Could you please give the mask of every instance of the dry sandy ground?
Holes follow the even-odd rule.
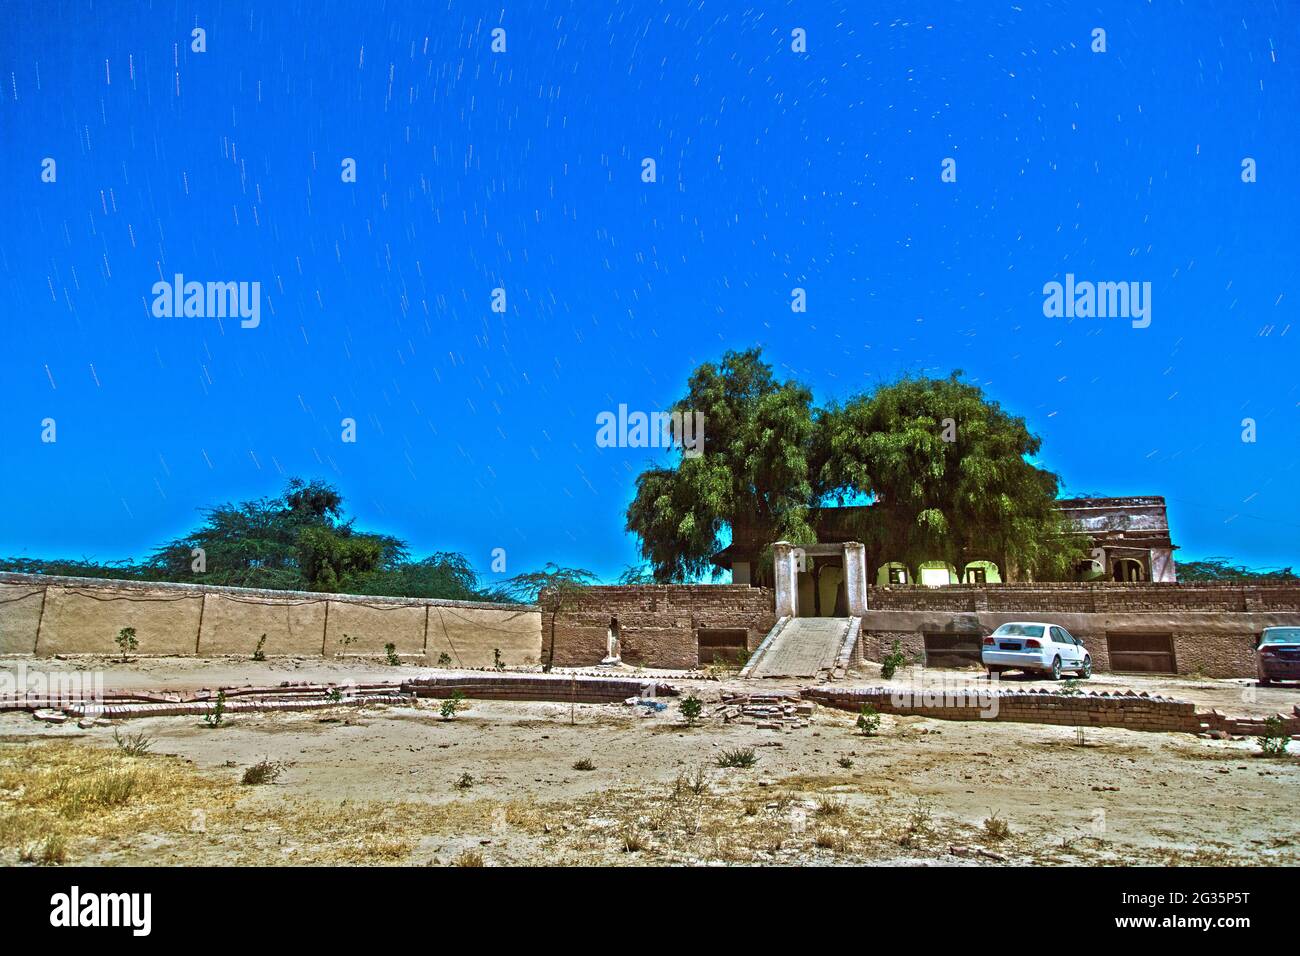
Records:
[[[192,717],[124,721],[119,730],[151,736],[151,754],[133,758],[118,752],[111,727],[48,726],[19,713],[0,717],[0,861],[173,865],[201,863],[600,864],[810,864],[889,863],[980,865],[1032,862],[1067,864],[1300,863],[1300,816],[1294,813],[1300,758],[1259,759],[1254,741],[1220,741],[1118,730],[1088,730],[1082,746],[1073,728],[883,717],[878,737],[860,736],[851,715],[820,707],[808,728],[780,732],[708,720],[685,728],[675,703],[665,713],[644,717],[623,706],[538,703],[472,701],[451,721],[440,718],[435,701],[415,705],[235,717],[215,729]],[[180,662],[172,660],[113,667],[106,686],[174,689],[287,680],[393,679],[417,669],[320,662]],[[1241,686],[1230,682],[1124,678],[1125,683],[1242,713]],[[282,766],[275,783],[242,786],[244,769],[263,759]],[[1300,699],[1296,689],[1262,689],[1264,714]],[[752,748],[757,763],[748,769],[717,766],[724,751]],[[716,699],[722,684],[681,682],[707,700]],[[856,678],[875,684],[869,668]]]

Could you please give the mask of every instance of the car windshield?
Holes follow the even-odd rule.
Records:
[[[993,636],[1000,637],[1042,637],[1044,632],[1044,626],[1035,624],[1021,624],[1011,623],[1002,625],[995,631]]]
[[[1261,644],[1283,644],[1300,643],[1300,627],[1267,628],[1263,633]]]

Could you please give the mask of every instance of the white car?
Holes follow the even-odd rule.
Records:
[[[1014,669],[1030,672],[1038,671],[1048,675],[1053,680],[1059,680],[1063,671],[1074,671],[1082,680],[1092,676],[1092,660],[1082,642],[1061,626],[1043,622],[1009,622],[1000,626],[989,636],[983,639],[980,659],[991,675]]]

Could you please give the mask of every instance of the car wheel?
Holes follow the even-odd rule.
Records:
[[[1093,667],[1090,656],[1086,656],[1084,660],[1083,665],[1079,672],[1079,679],[1091,679]]]
[[[1058,656],[1053,660],[1049,676],[1052,681],[1059,681],[1061,677],[1061,658]]]

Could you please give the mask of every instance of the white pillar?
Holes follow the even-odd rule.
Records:
[[[780,541],[773,544],[776,617],[797,617],[798,570],[794,552],[794,546],[788,542]]]
[[[843,558],[848,614],[852,617],[861,617],[866,613],[868,605],[865,549],[863,544],[858,542],[846,542],[843,547]]]

